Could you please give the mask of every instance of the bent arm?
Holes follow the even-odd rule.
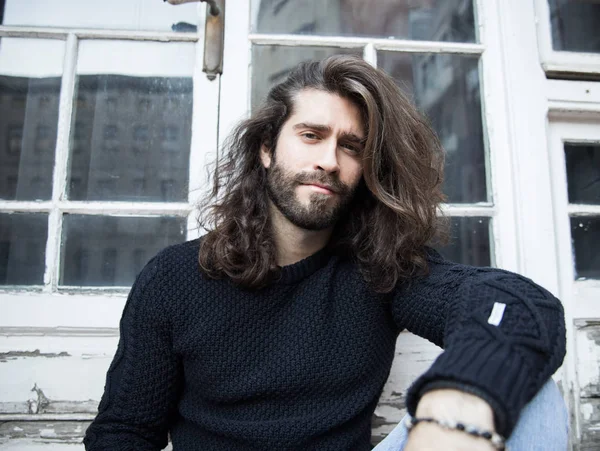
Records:
[[[560,301],[547,291],[526,278],[506,271],[489,268],[476,268],[454,264],[433,256],[431,263],[431,273],[396,293],[394,301],[394,316],[398,325],[443,347],[444,351],[433,364],[411,387],[407,395],[407,409],[414,415],[421,396],[434,389],[456,389],[479,396],[493,408],[496,430],[507,437],[517,422],[521,409],[530,401],[562,363],[566,347],[564,313]]]
[[[180,386],[180,372],[178,359],[172,351],[170,329],[164,304],[160,299],[157,280],[158,265],[156,257],[147,265],[139,276],[129,295],[120,324],[120,339],[117,352],[107,374],[105,389],[97,416],[86,432],[84,443],[87,451],[112,451],[127,450],[154,451],[166,447],[170,420],[175,416]]]

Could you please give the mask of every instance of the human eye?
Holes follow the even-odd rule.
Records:
[[[304,132],[300,135],[307,140],[311,141],[315,141],[319,139],[319,136],[312,132]]]
[[[359,146],[349,143],[342,143],[341,146],[343,148],[349,153],[353,155],[357,155],[360,153],[360,149]]]

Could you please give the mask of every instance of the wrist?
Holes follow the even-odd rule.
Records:
[[[435,389],[424,394],[419,401],[416,411],[416,417],[427,417],[446,420],[464,422],[490,431],[494,431],[494,417],[493,412],[489,404],[482,399],[472,394],[453,389]]]

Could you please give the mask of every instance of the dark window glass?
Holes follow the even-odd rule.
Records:
[[[3,212],[0,216],[0,285],[42,285],[45,267],[45,254],[48,230],[48,218],[46,214],[37,213],[33,214],[24,213],[7,214]]]
[[[335,54],[347,54],[362,55],[362,49],[349,49],[322,47],[299,47],[277,46],[253,46],[252,51],[252,84],[251,95],[253,108],[257,107],[266,97],[270,88],[276,84],[282,82],[293,68],[300,63],[306,61],[322,59]]]
[[[459,56],[447,54],[410,54],[384,51],[378,53],[378,66],[391,75],[431,122],[439,137],[446,152],[446,162],[444,190],[450,203],[474,203],[487,201],[484,136],[482,119],[478,62],[478,57]]]
[[[451,238],[450,242],[447,246],[438,248],[441,254],[446,258],[452,261],[475,266],[491,266],[490,237],[490,218],[486,217],[451,217]]]
[[[550,18],[552,33],[552,39],[553,49],[561,51],[586,52],[596,53],[600,52],[600,33],[598,32],[600,21],[600,2],[593,0],[548,0],[550,11]]]
[[[154,255],[165,247],[185,240],[187,224],[187,219],[178,217],[122,217],[66,214],[64,218],[63,225],[62,260],[60,284],[68,286],[130,286],[145,263],[146,257]]]
[[[472,0],[422,0],[400,1],[362,0],[305,0],[301,1],[281,0],[253,0],[254,7],[259,9],[253,19],[252,30],[259,33],[359,36],[438,41],[475,42],[475,24]]]
[[[571,217],[571,227],[572,241],[575,264],[575,272],[576,278],[583,278],[600,279],[600,217]]]
[[[568,202],[578,204],[600,204],[600,145],[596,144],[573,144],[565,143],[564,147],[566,164],[568,191]]]
[[[0,75],[0,199],[15,200],[46,200],[51,198],[52,188],[52,178],[54,165],[60,88],[60,78],[29,78]],[[41,181],[36,187],[32,187],[34,179]],[[5,39],[0,42],[0,53]]]
[[[70,180],[81,180],[77,183],[69,183],[68,197],[73,200],[136,201],[186,201],[189,170],[189,157],[191,141],[192,95],[192,78],[154,78],[113,75],[79,75],[78,81],[77,107],[71,141]],[[173,192],[173,196],[165,198],[159,180],[166,178],[174,180],[183,189]],[[178,101],[178,108],[167,110],[163,106]],[[137,183],[141,178],[149,183]]]

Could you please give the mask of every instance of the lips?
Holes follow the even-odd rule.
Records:
[[[334,194],[335,193],[334,189],[330,186],[316,183],[307,183],[306,186],[310,186],[321,192]]]

